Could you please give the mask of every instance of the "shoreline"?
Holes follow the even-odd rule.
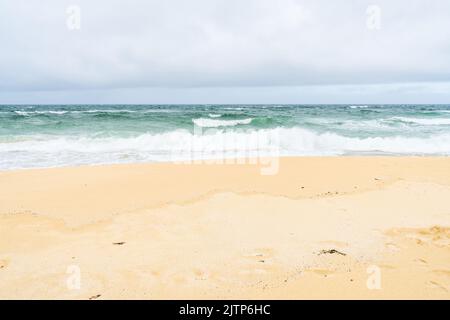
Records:
[[[450,194],[450,157],[333,156],[329,157],[283,157],[279,159],[279,171],[273,175],[262,175],[257,165],[241,165],[145,163],[23,169],[0,172],[0,298],[88,299],[99,295],[98,299],[186,299],[209,298],[214,299],[269,298],[273,299],[354,298],[384,299],[399,298],[450,298],[450,212],[447,205]],[[74,266],[80,269],[81,285],[79,289],[67,288],[68,268]],[[368,268],[375,266],[381,273],[381,289],[368,289]]]
[[[232,157],[219,159],[209,158],[203,158],[187,160],[169,160],[133,162],[112,162],[85,164],[72,164],[44,167],[29,167],[5,169],[0,169],[0,174],[5,173],[26,171],[41,170],[66,169],[70,169],[90,167],[102,167],[150,165],[164,164],[165,165],[193,165],[197,166],[202,165],[227,165],[226,161],[232,161],[238,163],[230,163],[233,165],[245,166],[246,165],[258,165],[258,161],[262,159],[268,160],[273,159],[321,159],[325,158],[335,159],[344,158],[363,159],[367,158],[384,159],[399,159],[403,158],[412,159],[450,159],[450,155],[408,154],[403,154],[371,153],[363,154],[353,153],[351,154],[329,155],[280,155],[276,157],[272,156],[248,157]],[[222,163],[212,163],[215,161],[218,161]],[[249,162],[257,162],[255,164]]]

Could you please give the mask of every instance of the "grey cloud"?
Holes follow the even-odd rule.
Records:
[[[2,0],[0,12],[0,87],[2,91],[65,90],[101,90],[127,88],[158,87],[176,88],[185,87],[228,87],[371,84],[450,81],[450,2],[443,0],[400,0],[396,1],[380,0],[375,3],[382,9],[381,29],[373,32],[366,27],[366,8],[374,2],[363,0],[341,1],[315,0],[245,0],[139,1],[99,0],[57,1]],[[66,9],[71,3],[81,7],[81,31],[69,31],[66,26]]]

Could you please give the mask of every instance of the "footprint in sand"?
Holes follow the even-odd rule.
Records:
[[[433,270],[432,272],[435,274],[442,276],[450,277],[450,270]]]
[[[270,248],[258,248],[254,250],[254,252],[248,254],[244,254],[244,257],[248,258],[252,260],[260,261],[262,260],[266,261],[274,256],[274,250]]]
[[[413,261],[420,263],[419,264],[426,266],[424,265],[428,265],[428,262],[425,260],[421,258],[418,258]]]
[[[428,286],[433,288],[440,289],[446,292],[448,292],[447,288],[439,283],[435,281],[429,281],[428,284]]]
[[[273,267],[270,262],[275,255],[273,248],[256,248],[253,252],[243,255],[247,261],[245,263],[249,265],[240,272],[243,274],[265,274],[271,271]]]
[[[385,246],[388,250],[397,252],[400,251],[400,247],[395,244],[391,242],[390,243],[386,243]]]
[[[0,270],[3,269],[5,269],[8,265],[8,261],[6,260],[0,260]]]
[[[313,269],[309,270],[309,271],[314,273],[320,276],[326,277],[330,276],[335,273],[334,272],[333,270],[325,269]]]
[[[378,266],[382,269],[386,269],[384,270],[388,269],[392,270],[396,269],[396,267],[392,265],[382,264]]]
[[[207,279],[211,276],[210,275],[208,271],[201,270],[203,269],[194,268],[194,270],[193,271],[195,280],[209,280]]]

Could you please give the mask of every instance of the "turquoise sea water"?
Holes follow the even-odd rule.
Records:
[[[217,147],[225,135],[243,143],[245,147],[254,150],[262,149],[275,145],[281,155],[367,155],[376,154],[399,155],[450,155],[450,105],[35,105],[23,106],[1,105],[0,110],[0,169],[8,169],[108,163],[166,161],[173,159],[176,152],[196,139],[201,142],[202,148],[210,151]],[[264,141],[255,142],[251,138],[257,133]],[[230,147],[229,152],[240,148],[239,142]],[[208,157],[208,152],[204,152],[199,157]]]

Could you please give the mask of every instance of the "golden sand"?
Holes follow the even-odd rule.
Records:
[[[379,157],[280,158],[279,172],[273,176],[262,175],[258,165],[212,165],[140,164],[25,170],[0,172],[0,298],[89,299],[197,299],[233,299],[396,298],[427,298],[450,299],[450,158]]]

